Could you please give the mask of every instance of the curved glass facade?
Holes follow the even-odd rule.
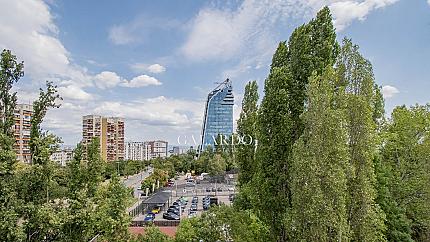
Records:
[[[204,150],[206,146],[211,145],[209,146],[214,147],[214,143],[217,136],[220,134],[228,136],[231,136],[233,132],[233,111],[234,99],[232,85],[231,81],[227,79],[213,90],[208,96],[206,103],[203,123],[202,134],[202,138],[201,149]]]

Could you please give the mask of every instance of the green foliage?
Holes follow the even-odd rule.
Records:
[[[429,159],[430,155],[430,105],[424,106],[414,106],[409,109],[404,106],[395,108],[391,116],[393,121],[386,127],[387,132],[385,142],[385,144],[382,149],[382,166],[387,170],[388,176],[387,186],[390,194],[399,208],[400,214],[404,214],[410,222],[412,233],[412,239],[419,241],[426,241],[430,240],[430,167]],[[388,221],[391,224],[397,224],[396,217]],[[406,227],[400,231],[407,231],[410,230]],[[392,210],[387,213],[393,214]]]
[[[345,88],[346,92],[346,112],[349,141],[349,157],[352,167],[348,182],[350,197],[348,203],[348,221],[351,227],[352,235],[352,239],[356,241],[383,241],[386,239],[384,234],[386,229],[384,222],[386,216],[375,201],[377,195],[375,188],[376,180],[373,162],[373,158],[376,153],[375,133],[376,127],[373,117],[374,111],[372,110],[374,98],[374,79],[372,67],[369,61],[363,58],[358,50],[358,46],[353,44],[350,40],[344,39],[342,47],[337,61],[337,65],[339,72],[339,85]]]
[[[143,235],[139,235],[137,239],[133,241],[138,242],[172,242],[173,240],[169,238],[166,234],[162,233],[158,227],[152,226],[147,226],[149,227],[145,227],[145,231]]]
[[[16,156],[13,150],[14,138],[13,134],[14,114],[17,99],[16,92],[12,93],[11,90],[14,84],[24,75],[23,68],[23,62],[18,63],[16,57],[8,50],[3,50],[1,54],[0,65],[0,218],[2,218],[0,225],[0,238],[10,241],[20,241],[23,237],[22,227],[17,225],[18,219],[20,218],[19,213],[20,202],[17,198],[16,188],[13,182],[14,178],[16,160]]]
[[[239,118],[237,122],[237,133],[240,138],[242,136],[243,142],[236,146],[236,157],[235,157],[240,169],[238,181],[240,188],[244,186],[253,178],[255,171],[255,151],[256,145],[255,141],[257,133],[256,130],[256,126],[258,106],[257,107],[258,97],[258,88],[256,80],[248,83],[245,87],[245,91],[244,96],[242,103],[242,110]]]
[[[349,237],[349,229],[346,212],[347,190],[347,174],[349,169],[347,139],[346,120],[342,108],[337,107],[342,95],[337,96],[335,92],[335,81],[336,75],[333,68],[328,68],[321,77],[314,77],[310,79],[308,90],[308,109],[303,116],[305,128],[302,137],[295,143],[292,156],[291,177],[292,205],[291,214],[287,214],[287,221],[291,230],[288,234],[292,241],[347,241]]]
[[[240,211],[232,207],[222,206],[212,208],[207,212],[203,213],[201,217],[197,217],[190,219],[186,219],[182,221],[177,231],[175,241],[180,242],[199,242],[202,238],[205,242],[228,241],[236,241],[240,242],[249,241],[269,241],[269,231],[255,215],[249,211]]]

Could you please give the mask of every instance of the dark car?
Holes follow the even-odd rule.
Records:
[[[218,187],[217,190],[218,192],[222,192],[222,188],[220,187]]]
[[[230,194],[229,197],[229,199],[232,203],[235,197],[235,195],[234,194]]]
[[[173,213],[179,216],[180,212],[179,210],[172,208],[170,208],[166,211],[169,213]]]
[[[149,222],[153,221],[155,218],[155,214],[151,212],[150,212],[148,213],[147,213],[144,219],[144,221]]]
[[[210,190],[213,192],[216,192],[216,189],[214,187]]]
[[[180,218],[179,216],[173,213],[165,212],[167,213],[163,213],[163,218],[169,220],[179,220]]]
[[[211,188],[209,187],[207,187],[206,190],[206,192],[211,192]]]
[[[197,211],[197,204],[192,204],[190,207],[190,211]]]

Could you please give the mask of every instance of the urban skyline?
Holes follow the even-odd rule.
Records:
[[[226,5],[210,1],[192,1],[167,8],[167,1],[161,1],[151,4],[136,1],[119,6],[115,1],[107,1],[102,5],[92,2],[41,1],[26,0],[21,5],[16,1],[7,1],[4,8],[20,10],[20,17],[9,16],[14,10],[0,15],[0,21],[14,31],[10,32],[0,28],[0,47],[13,50],[19,59],[25,60],[26,74],[17,87],[20,103],[30,103],[36,98],[38,89],[47,80],[52,80],[58,85],[60,93],[64,99],[60,108],[49,113],[43,127],[62,137],[65,145],[76,145],[81,135],[81,116],[92,113],[107,116],[119,116],[127,119],[130,127],[125,134],[126,140],[144,140],[163,139],[173,144],[179,135],[200,135],[206,97],[214,82],[230,77],[235,85],[234,120],[237,120],[245,83],[255,79],[262,88],[270,64],[271,56],[279,41],[285,40],[294,28],[309,20],[326,1],[313,1],[290,9],[291,1],[280,2],[238,1]],[[428,27],[430,5],[423,0],[409,1],[384,1],[379,4],[371,0],[368,4],[357,4],[361,1],[348,1],[344,4],[332,0],[328,4],[332,10],[339,41],[347,35],[360,45],[361,49],[373,63],[377,85],[383,86],[388,115],[394,106],[402,104],[410,105],[429,102],[427,91],[430,87],[425,77],[430,75],[429,63],[420,61],[430,55]],[[40,18],[34,15],[33,11],[40,12]],[[214,30],[209,32],[202,31],[207,28]]]

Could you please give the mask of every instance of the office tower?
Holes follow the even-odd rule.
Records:
[[[174,146],[172,149],[172,154],[174,155],[178,155],[182,152],[180,152],[180,147],[178,146]]]
[[[219,135],[222,135],[230,137],[233,132],[233,111],[234,99],[232,85],[231,81],[227,79],[218,85],[214,90],[210,92],[207,98],[205,109],[202,132],[202,139],[201,144],[200,151],[205,149],[209,144],[213,149],[216,137]]]
[[[32,105],[26,104],[18,104],[14,111],[14,119],[15,123],[14,128],[14,134],[15,138],[14,149],[16,153],[17,157],[19,161],[27,163],[31,163],[31,157],[29,144],[30,140],[31,120],[33,113],[33,109]]]
[[[150,159],[155,158],[163,158],[167,157],[168,146],[168,142],[159,140],[155,141],[144,142],[149,146],[148,147],[150,151],[149,153],[149,157]]]
[[[150,146],[144,142],[126,142],[125,145],[125,159],[128,160],[136,160],[140,161],[149,160],[149,158]]]
[[[124,121],[122,118],[112,117],[103,117],[99,115],[88,115],[83,117],[83,137],[82,142],[84,146],[88,145],[94,137],[98,137],[100,141],[100,150],[101,156],[104,160],[108,161],[123,160],[125,147],[124,146]]]

